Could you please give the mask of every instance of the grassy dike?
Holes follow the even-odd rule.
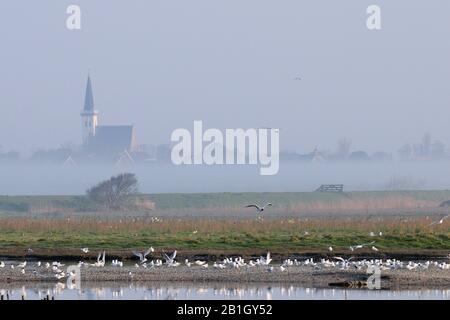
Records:
[[[341,194],[303,193],[241,193],[141,195],[154,203],[156,209],[148,211],[146,215],[134,216],[132,211],[114,212],[99,211],[85,196],[0,196],[0,255],[14,253],[21,254],[31,247],[37,252],[41,249],[48,253],[52,251],[62,255],[68,252],[79,254],[81,247],[112,250],[119,252],[151,246],[167,250],[175,249],[199,252],[227,250],[288,252],[303,251],[327,252],[330,245],[337,251],[351,253],[348,246],[375,241],[378,252],[371,250],[371,246],[365,249],[374,254],[396,251],[407,251],[450,250],[450,218],[439,225],[430,226],[429,224],[447,211],[437,208],[442,201],[450,199],[450,191],[401,191],[397,192],[356,192]],[[255,202],[263,203],[273,201],[275,215],[259,220],[253,211],[242,208],[244,204]],[[181,209],[185,215],[181,218],[169,215]],[[227,214],[233,211],[244,218],[237,219]],[[336,215],[315,215],[332,210]],[[209,218],[209,212],[220,212],[213,218]],[[191,218],[198,212],[203,212],[204,216]],[[78,215],[84,212],[94,212],[89,216]],[[362,215],[353,215],[348,212],[362,212]],[[308,217],[296,214],[310,212]],[[412,214],[397,214],[406,210]],[[383,210],[383,215],[376,214]]]

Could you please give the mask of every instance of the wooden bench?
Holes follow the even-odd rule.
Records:
[[[342,193],[343,191],[344,185],[342,184],[331,184],[329,185],[321,185],[317,190],[316,188],[315,192],[325,192],[338,193]]]

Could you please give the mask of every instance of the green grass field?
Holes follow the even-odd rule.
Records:
[[[125,250],[150,246],[165,248],[174,248],[194,250],[257,249],[281,251],[311,249],[324,252],[330,246],[347,251],[350,245],[375,241],[379,250],[450,250],[450,219],[439,225],[429,226],[432,221],[447,213],[447,209],[437,208],[442,201],[450,199],[450,191],[404,191],[400,192],[356,192],[341,194],[309,193],[228,193],[206,194],[171,194],[141,195],[154,203],[155,209],[139,215],[129,211],[113,212],[99,211],[85,196],[22,196],[18,197],[0,196],[0,251],[18,247],[75,249],[85,246],[93,248]],[[269,201],[275,204],[260,221],[255,212],[243,206],[249,203],[264,203]],[[383,237],[370,237],[369,232],[378,233],[382,231]],[[79,214],[84,212],[92,212],[89,216]]]
[[[80,248],[84,246],[102,249],[130,249],[151,246],[166,248],[215,250],[224,249],[259,249],[279,251],[297,249],[316,249],[323,252],[330,246],[340,249],[348,250],[349,246],[374,241],[379,251],[391,249],[443,250],[450,249],[450,224],[448,220],[442,225],[430,226],[431,218],[411,217],[410,218],[356,219],[313,219],[239,220],[190,220],[172,219],[155,222],[151,220],[135,219],[66,219],[62,220],[46,219],[0,218],[0,248],[11,247],[52,248]],[[376,235],[369,235],[372,231]]]

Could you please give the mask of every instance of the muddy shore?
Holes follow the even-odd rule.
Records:
[[[306,287],[322,288],[341,287],[359,287],[364,288],[369,276],[364,270],[341,270],[334,268],[315,269],[308,266],[292,266],[281,272],[279,266],[275,265],[273,271],[268,271],[267,267],[262,267],[218,270],[212,267],[206,268],[197,266],[189,268],[185,266],[173,267],[162,267],[145,269],[128,266],[122,268],[108,266],[100,268],[90,266],[81,268],[81,280],[88,282],[166,282],[170,281],[181,282],[230,282],[253,283],[283,283]],[[441,270],[436,268],[425,270],[411,270],[403,269],[381,271],[381,288],[394,290],[415,289],[443,289],[450,288],[450,270]],[[10,284],[28,282],[45,282],[50,283],[65,282],[65,279],[56,279],[51,269],[39,268],[31,266],[26,268],[26,273],[22,274],[19,268],[12,269],[7,267],[0,269],[0,287]]]

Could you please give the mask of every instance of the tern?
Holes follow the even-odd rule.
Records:
[[[266,205],[262,206],[262,207],[256,204],[251,204],[246,206],[246,208],[252,208],[250,207],[256,208],[257,212],[260,213],[264,211],[266,207],[272,206],[272,203],[267,203]]]
[[[174,260],[176,256],[177,253],[176,249],[169,257],[166,253],[163,252],[164,259],[166,260],[166,264],[171,265],[173,265],[175,261]]]
[[[138,257],[139,257],[140,261],[141,264],[146,262],[147,260],[146,256],[151,252],[155,252],[154,251],[153,247],[150,247],[148,250],[142,253],[133,251],[133,254]]]

